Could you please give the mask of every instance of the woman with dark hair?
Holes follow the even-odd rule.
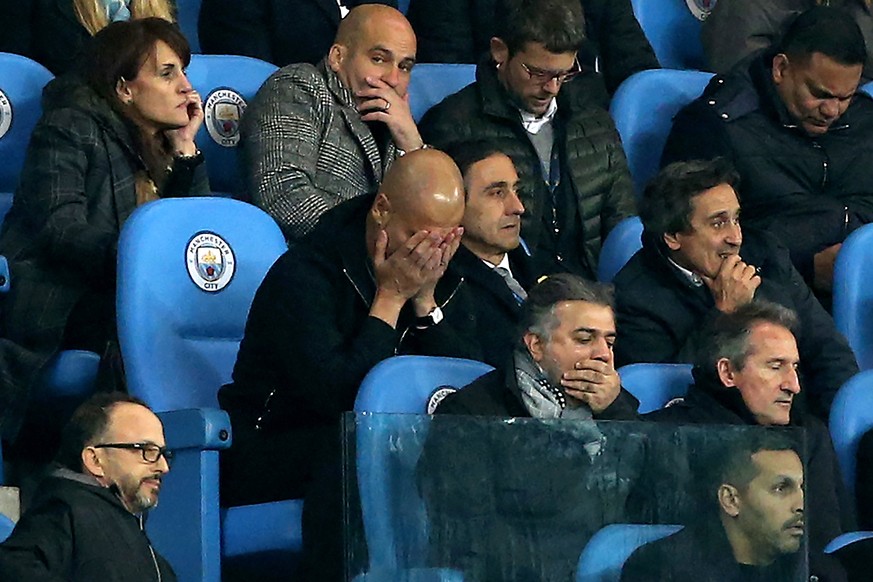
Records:
[[[138,206],[159,198],[209,194],[203,158],[193,139],[203,120],[202,102],[184,74],[190,59],[188,43],[175,25],[158,17],[111,23],[97,34],[79,72],[52,80],[43,93],[43,116],[34,129],[14,201],[0,235],[0,253],[8,258],[12,285],[2,310],[4,346],[0,360],[0,433],[7,437],[15,432],[35,376],[60,349],[83,349],[105,354],[115,353],[115,274],[117,243],[122,224]]]

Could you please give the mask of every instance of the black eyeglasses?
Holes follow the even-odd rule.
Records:
[[[173,457],[173,452],[164,447],[159,446],[151,443],[103,443],[105,444],[92,445],[96,448],[110,448],[134,450],[139,450],[144,461],[150,463],[156,463],[162,456],[169,463]]]
[[[526,65],[524,62],[520,63],[522,67],[528,75],[531,81],[541,84],[545,84],[550,82],[554,79],[560,84],[568,82],[582,72],[581,66],[577,58],[574,57],[573,65],[570,70],[557,72],[549,71]]]

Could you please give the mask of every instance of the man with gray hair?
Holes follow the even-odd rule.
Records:
[[[511,417],[531,417],[543,419],[635,419],[638,401],[621,387],[620,379],[614,365],[613,350],[616,335],[611,288],[598,283],[589,282],[571,274],[559,274],[545,278],[530,290],[521,317],[521,336],[510,361],[503,369],[499,368],[483,376],[465,388],[445,398],[436,410],[437,414],[466,414]]]
[[[691,362],[698,344],[701,321],[718,313],[729,313],[755,299],[762,299],[785,306],[795,312],[801,322],[796,333],[806,394],[811,412],[826,421],[833,398],[841,385],[858,371],[854,355],[827,312],[821,306],[791,263],[788,252],[772,234],[741,227],[738,175],[727,160],[677,162],[663,169],[647,187],[640,203],[640,216],[644,226],[643,247],[628,262],[615,278],[616,312],[621,335],[616,345],[616,358],[619,366],[639,362]]]
[[[608,439],[593,420],[624,420],[636,418],[637,400],[623,389],[613,364],[612,347],[616,334],[609,288],[566,273],[547,277],[530,289],[522,313],[516,348],[505,364],[444,399],[437,408],[417,470],[419,488],[427,508],[431,564],[462,570],[466,580],[566,582],[573,579],[579,552],[603,522],[623,521],[626,490],[600,484],[634,483],[642,456],[637,444],[620,438]],[[513,423],[485,417],[515,417]]]
[[[720,314],[705,323],[694,358],[693,374],[695,382],[682,402],[648,414],[644,418],[662,422],[689,424],[721,424],[775,426],[796,426],[805,428],[808,456],[806,483],[810,562],[810,571],[824,580],[844,580],[844,574],[837,561],[822,552],[828,542],[842,533],[854,529],[853,511],[842,483],[832,443],[825,425],[815,417],[794,409],[795,399],[801,390],[798,375],[800,358],[793,330],[798,326],[795,314],[783,306],[758,300],[741,306],[731,313]]]

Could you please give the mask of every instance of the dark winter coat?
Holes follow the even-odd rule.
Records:
[[[70,315],[80,301],[97,301],[109,295],[107,310],[114,311],[115,272],[118,237],[123,224],[136,207],[135,174],[145,168],[129,126],[101,97],[72,77],[60,77],[48,84],[43,95],[43,114],[32,135],[14,201],[0,235],[0,253],[10,261],[11,290],[2,305],[3,337],[14,344],[13,353],[4,349],[0,369],[4,382],[0,397],[0,424],[4,435],[15,434],[34,376],[61,346]],[[210,194],[204,165],[176,163],[158,196],[167,197]]]
[[[31,505],[24,514],[11,535],[0,547],[0,582],[93,582],[175,582],[176,577],[169,563],[153,549],[143,529],[143,518],[129,513],[112,489],[103,487],[87,476],[62,470],[41,484]]]
[[[603,93],[598,94],[596,75],[583,75],[563,87],[558,96],[558,109],[555,120],[557,141],[560,156],[562,191],[571,193],[567,204],[575,213],[575,225],[564,230],[559,245],[573,245],[583,264],[583,272],[576,273],[594,280],[602,242],[614,226],[624,218],[635,213],[633,190],[625,156],[614,124],[604,108]],[[522,236],[530,248],[538,270],[537,248],[545,234],[545,211],[550,195],[542,174],[539,157],[522,124],[520,115],[497,77],[493,62],[482,61],[477,68],[475,83],[450,96],[427,112],[420,124],[420,130],[426,142],[439,148],[444,148],[454,142],[473,139],[493,140],[513,161],[524,185],[520,194],[526,211],[522,218]]]
[[[740,62],[726,76],[717,76],[709,83],[702,96],[681,110],[675,119],[663,153],[662,165],[678,160],[707,159],[722,156],[732,161],[742,178],[739,193],[742,203],[744,225],[770,231],[789,249],[792,261],[807,281],[812,281],[813,256],[825,248],[843,241],[854,229],[873,220],[873,165],[873,99],[859,90],[844,114],[822,136],[809,136],[798,127],[778,95],[771,75],[772,51]]]
[[[617,328],[620,332],[615,345],[617,365],[639,362],[691,362],[697,343],[697,335],[705,319],[717,313],[712,295],[707,286],[695,287],[668,259],[662,246],[646,233],[642,249],[636,253],[615,278]],[[842,384],[858,371],[856,360],[844,337],[837,331],[830,315],[825,312],[790,262],[786,250],[768,233],[745,229],[741,252],[744,261],[759,268],[762,281],[754,296],[791,308],[797,315],[800,325],[796,333],[801,363],[802,381],[811,412],[826,420],[833,398]]]

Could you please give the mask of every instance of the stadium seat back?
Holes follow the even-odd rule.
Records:
[[[692,11],[687,0],[632,0],[633,10],[662,67],[669,69],[690,69],[703,70],[707,68],[700,35],[702,22]],[[711,4],[715,5],[715,0],[711,0]],[[694,2],[695,8],[700,3]]]
[[[238,146],[240,138],[239,127],[246,108],[266,79],[278,68],[274,65],[251,57],[228,55],[206,55],[194,54],[187,70],[189,81],[202,97],[205,119],[195,139],[198,147],[204,154],[211,189],[217,195],[241,198],[245,197],[245,186],[238,155]]]
[[[271,217],[252,205],[230,199],[204,197],[159,200],[140,207],[126,222],[119,241],[118,295],[118,328],[130,393],[145,399],[156,411],[217,406],[217,389],[229,380],[252,300],[267,271],[287,247],[280,229]]]
[[[642,545],[661,539],[681,530],[683,526],[675,525],[614,524],[600,529],[586,545],[580,557],[577,569],[577,582],[619,582],[623,565],[634,551]]]
[[[422,537],[426,515],[423,502],[408,478],[394,480],[398,470],[393,468],[398,457],[391,454],[387,445],[397,428],[391,417],[376,416],[368,421],[367,430],[358,430],[356,457],[360,496],[371,571],[396,572],[411,565],[410,560],[419,562],[417,566],[424,565],[427,553],[427,539]],[[494,368],[486,364],[469,360],[420,356],[397,356],[381,362],[368,373],[359,389],[354,408],[359,413],[413,414],[425,415],[433,397],[446,387],[458,390]],[[399,451],[405,475],[414,470],[427,434],[428,421],[425,417],[414,434],[404,434],[405,446]]]
[[[637,194],[640,195],[648,182],[659,170],[661,156],[675,116],[680,109],[698,97],[712,78],[713,74],[696,71],[649,70],[637,73],[628,78],[617,90],[610,105],[610,112],[620,134]]]
[[[13,194],[17,187],[20,173],[22,169],[31,134],[42,113],[41,98],[43,88],[53,77],[52,73],[38,63],[22,56],[0,52],[0,224],[11,206]]]
[[[868,224],[853,232],[844,242],[838,254],[834,270],[832,311],[837,328],[847,339],[855,354],[860,368],[866,370],[873,368],[873,224]]]
[[[602,246],[597,269],[597,277],[600,282],[611,283],[617,274],[637,251],[642,248],[641,238],[643,230],[642,222],[638,216],[633,216],[624,219],[615,226],[604,241]]]
[[[858,443],[865,433],[873,429],[873,369],[858,373],[848,380],[839,390],[832,404],[829,419],[829,429],[840,467],[846,486],[854,498]]]
[[[408,92],[411,111],[416,122],[433,106],[440,102],[447,96],[457,92],[475,81],[475,74],[476,66],[472,64],[449,64],[423,63],[415,66],[412,71]]]
[[[623,387],[636,397],[640,402],[638,413],[643,414],[662,408],[672,400],[683,397],[687,394],[688,388],[693,383],[692,368],[691,364],[646,363],[623,365],[618,371]]]

